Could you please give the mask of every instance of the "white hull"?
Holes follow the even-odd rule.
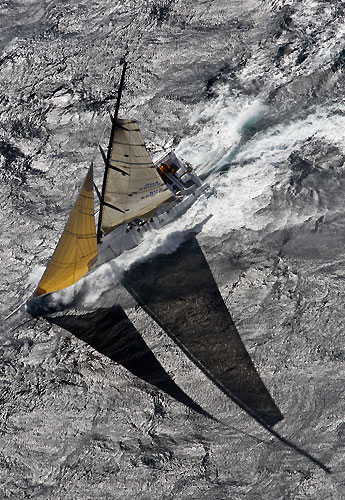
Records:
[[[121,255],[124,251],[133,249],[141,243],[148,232],[159,229],[163,227],[183,214],[209,186],[207,184],[196,187],[191,193],[187,195],[175,205],[168,210],[156,214],[151,220],[146,222],[142,227],[134,227],[128,231],[127,224],[123,224],[107,235],[102,240],[98,245],[98,257],[96,262],[90,270],[88,274],[92,273],[96,269],[100,266]]]

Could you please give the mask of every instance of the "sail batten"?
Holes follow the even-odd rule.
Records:
[[[158,173],[146,148],[136,121],[132,120],[117,120],[110,147],[108,164],[109,168],[106,175],[101,225],[103,233],[107,234],[121,224],[128,222],[136,218],[152,212],[174,196],[163,181]]]
[[[39,283],[36,291],[36,295],[41,295],[63,289],[75,283],[85,275],[95,262],[97,258],[97,243],[96,230],[94,216],[93,170],[91,165],[72,212],[48,266]]]
[[[152,165],[152,161],[148,162],[136,162],[138,161],[132,162],[128,162],[121,160],[117,160],[111,159],[110,162],[122,163],[126,165],[129,165],[129,167],[124,167],[127,168],[133,168],[144,165]],[[133,156],[133,158],[141,158],[141,156]]]

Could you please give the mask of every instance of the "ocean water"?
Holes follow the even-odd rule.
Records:
[[[173,147],[179,156],[192,165],[212,189],[213,195],[201,197],[182,218],[146,239],[139,248],[106,265],[54,299],[61,310],[53,318],[32,318],[24,308],[3,322],[1,332],[1,498],[84,499],[207,499],[340,499],[344,497],[344,330],[343,323],[345,215],[343,197],[345,185],[344,30],[342,2],[302,1],[136,1],[83,0],[79,2],[20,1],[3,3],[0,66],[1,96],[1,197],[2,249],[1,312],[3,319],[31,294],[55,246],[90,161],[95,161],[97,183],[102,181],[102,160],[98,152],[99,140],[106,148],[122,56],[129,62],[121,113],[139,120],[143,136],[154,157]],[[218,387],[169,334],[178,320],[192,331],[207,318],[207,328],[222,328],[215,308],[197,297],[198,277],[189,280],[195,286],[187,298],[189,269],[178,249],[197,229],[198,256],[212,274],[206,291],[217,287],[259,378],[284,417],[273,429],[290,443],[278,438]],[[153,277],[153,267],[168,260],[177,254],[170,276],[163,265],[161,276],[169,299],[155,300],[150,292],[142,308],[131,291],[139,281],[131,275],[131,290],[123,286],[126,274],[140,265],[141,276]],[[173,303],[174,323],[169,315],[169,329],[153,319]],[[191,301],[186,313],[182,299]]]

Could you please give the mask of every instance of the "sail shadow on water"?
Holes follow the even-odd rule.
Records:
[[[229,397],[252,416],[270,427],[280,421],[283,417],[256,370],[242,342],[229,312],[222,298],[207,262],[194,236],[185,241],[173,254],[156,256],[147,264],[138,264],[127,271],[122,281],[124,286],[151,316],[212,381]]]
[[[48,321],[59,326],[68,331],[91,346],[96,350],[124,367],[137,377],[147,382],[168,394],[191,409],[205,416],[213,418],[177,386],[161,365],[120,306],[116,305],[108,308],[97,309],[96,311],[80,315],[57,315],[45,317]]]

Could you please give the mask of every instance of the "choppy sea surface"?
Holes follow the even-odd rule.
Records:
[[[138,119],[146,142],[154,158],[173,147],[180,157],[191,164],[214,191],[210,197],[201,197],[184,216],[148,239],[136,251],[122,256],[59,296],[69,314],[60,311],[53,319],[33,318],[23,308],[1,324],[1,499],[74,499],[339,499],[344,498],[344,333],[345,193],[344,2],[315,0],[175,1],[98,0],[64,1],[15,0],[1,3],[0,67],[1,97],[1,313],[3,319],[31,294],[63,228],[91,159],[96,163],[96,182],[101,183],[102,163],[97,144],[106,145],[121,67],[119,61],[124,55],[129,62],[121,114]],[[197,226],[196,239],[214,280],[255,369],[284,418],[273,429],[296,447],[279,440],[207,377],[149,312],[154,308],[140,307],[120,278],[137,264],[149,275],[152,259],[171,254]],[[171,294],[186,289],[175,270],[164,284]],[[133,344],[145,353],[139,366],[131,357]],[[205,305],[207,321],[220,326],[213,309]],[[191,331],[201,318],[188,319]]]

